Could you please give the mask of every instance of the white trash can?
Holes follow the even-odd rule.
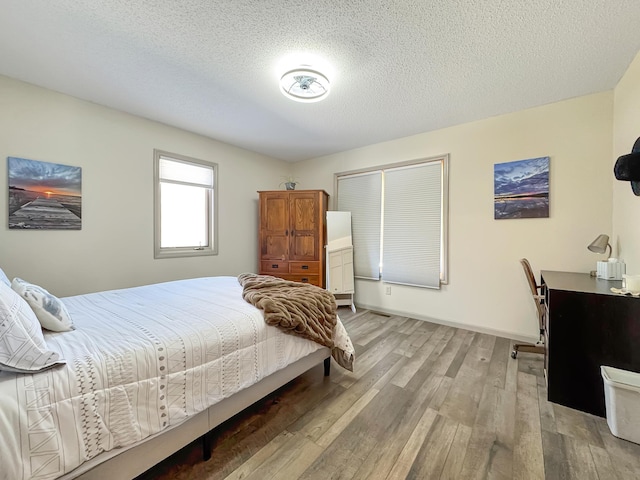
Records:
[[[614,436],[640,444],[640,374],[607,366],[601,366],[601,373],[604,384],[607,423]]]

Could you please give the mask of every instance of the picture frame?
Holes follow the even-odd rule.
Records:
[[[533,218],[549,218],[549,183],[550,157],[546,156],[503,163],[494,164],[494,219]]]
[[[81,167],[70,166],[66,165],[16,157],[7,157],[8,171],[8,217],[9,229],[26,230],[80,230],[82,223],[82,197],[81,192],[82,176]]]

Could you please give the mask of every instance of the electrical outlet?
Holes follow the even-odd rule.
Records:
[[[391,295],[391,287],[390,285],[386,285],[385,288],[385,294],[387,295]]]

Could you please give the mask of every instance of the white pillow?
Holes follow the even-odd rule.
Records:
[[[0,282],[3,282],[7,284],[7,285],[11,285],[11,282],[2,269],[0,269]]]
[[[59,354],[48,349],[38,319],[27,303],[14,291],[0,281],[0,370],[22,373],[31,373],[60,364],[66,363],[59,358]]]
[[[52,331],[60,332],[73,330],[74,328],[72,320],[63,302],[59,299],[40,286],[27,282],[19,278],[14,278],[11,286],[21,297],[25,299],[34,312],[42,327]]]

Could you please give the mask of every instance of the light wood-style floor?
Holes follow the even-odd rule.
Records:
[[[192,444],[139,478],[168,480],[223,479],[440,479],[640,479],[640,446],[611,436],[606,420],[548,402],[540,355],[520,353],[517,360],[510,359],[511,342],[506,339],[412,319],[361,311],[354,315],[347,308],[338,311],[357,349],[356,372],[348,373],[333,363],[331,376],[325,379],[320,365],[219,427],[210,460],[202,463],[198,444]]]

